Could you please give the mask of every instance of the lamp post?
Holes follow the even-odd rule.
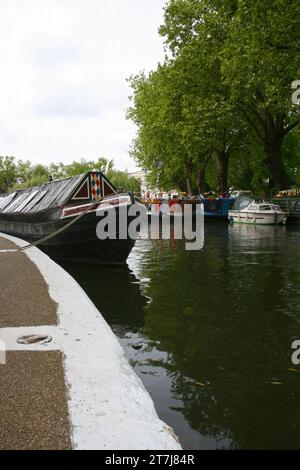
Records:
[[[264,183],[266,187],[265,193],[267,198],[268,192],[268,187],[270,182],[270,178],[269,177],[264,179]]]

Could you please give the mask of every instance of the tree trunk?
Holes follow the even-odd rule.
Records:
[[[255,106],[259,103],[265,103],[265,98],[263,93],[258,89],[254,108],[248,105],[248,112],[245,109],[241,108],[240,109],[264,146],[265,157],[264,162],[268,168],[271,176],[278,189],[285,189],[289,187],[289,181],[284,166],[282,158],[282,144],[284,139],[289,132],[299,126],[300,122],[297,120],[285,128],[285,121],[286,115],[279,112],[275,114],[267,109],[262,113],[258,112]],[[252,112],[249,113],[249,108]],[[253,120],[253,114],[255,117]]]
[[[275,184],[278,189],[288,189],[289,183],[282,159],[282,144],[286,134],[284,126],[284,115],[279,113],[275,116],[266,110],[264,121],[264,135],[263,133],[264,141],[265,163]]]
[[[193,165],[191,161],[192,160],[188,160],[186,164],[186,178],[187,190],[188,194],[192,195],[193,193],[192,175],[193,169]]]
[[[274,136],[267,135],[265,144],[264,149],[266,155],[265,162],[269,170],[273,180],[276,186],[279,190],[288,189],[289,187],[289,182],[288,177],[285,170],[282,159],[282,138]]]
[[[197,184],[198,190],[200,194],[205,192],[208,190],[208,186],[205,180],[205,168],[203,168],[198,171],[197,180]]]
[[[224,150],[222,151],[221,151],[217,154],[217,158],[219,163],[218,186],[218,191],[223,194],[226,190],[228,186],[228,176],[229,160],[230,154]]]
[[[190,195],[194,194],[193,193],[193,188],[191,179],[190,175],[187,175],[186,181],[187,185],[187,193]]]

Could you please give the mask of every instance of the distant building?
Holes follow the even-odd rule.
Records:
[[[159,198],[168,199],[172,198],[176,195],[178,195],[178,190],[174,189],[173,189],[166,191],[166,190],[151,186],[147,180],[147,174],[143,171],[139,171],[127,173],[129,177],[133,177],[137,179],[141,182],[141,194],[143,198],[147,200],[151,199],[155,199]]]
[[[128,173],[129,178],[130,177],[133,177],[137,179],[141,182],[141,192],[144,193],[145,193],[150,190],[149,188],[149,184],[147,181],[147,177],[145,172],[140,170],[141,171],[132,172]]]

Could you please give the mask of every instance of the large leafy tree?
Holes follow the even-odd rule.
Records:
[[[130,79],[130,83],[133,90],[133,104],[127,115],[138,125],[138,134],[133,146],[132,153],[141,166],[149,170],[155,180],[163,186],[177,186],[182,188],[182,179],[186,184],[186,189],[190,194],[195,186],[202,193],[207,187],[205,176],[206,167],[214,154],[218,158],[219,168],[218,186],[220,191],[225,191],[227,184],[229,159],[233,152],[245,144],[246,123],[236,112],[229,100],[220,93],[215,64],[209,63],[206,59],[206,51],[197,44],[197,48],[188,46],[176,57],[168,60],[147,76],[143,73]]]
[[[182,131],[186,138],[184,142],[184,147],[191,147],[192,153],[197,164],[198,176],[198,185],[200,192],[202,174],[214,154],[218,163],[218,176],[217,180],[218,190],[222,192],[227,188],[229,162],[233,152],[242,149],[246,144],[247,125],[243,117],[238,114],[228,98],[229,93],[228,86],[220,84],[220,69],[218,59],[210,60],[212,44],[206,42],[193,42],[185,46],[173,61],[173,66],[180,80],[174,91],[181,94],[184,105]]]
[[[153,185],[171,186],[175,183],[182,189],[185,181],[188,191],[192,190],[191,174],[193,167],[193,162],[189,150],[182,145],[179,128],[182,120],[182,106],[180,94],[172,95],[172,88],[174,84],[174,76],[171,79],[172,71],[167,65],[158,67],[157,71],[150,73],[148,77],[144,73],[130,78],[130,83],[133,90],[133,104],[128,111],[128,115],[137,125],[139,130],[137,138],[134,143],[131,153],[143,168],[150,170],[150,179]]]
[[[299,107],[291,103],[291,82],[297,78],[300,71],[300,3],[296,0],[202,0],[169,0],[165,12],[165,22],[160,31],[164,36],[173,56],[177,57],[183,54],[186,48],[203,48],[207,53],[207,63],[217,71],[220,92],[227,97],[252,128],[264,152],[264,161],[276,186],[282,188],[289,186],[288,173],[283,156],[284,143],[287,136],[300,125]]]

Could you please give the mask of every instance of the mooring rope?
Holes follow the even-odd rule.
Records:
[[[86,209],[73,219],[66,225],[62,227],[53,233],[50,234],[42,238],[23,247],[16,249],[12,249],[0,250],[0,253],[21,252],[45,242],[53,238],[59,234],[63,232],[74,224],[79,220],[88,212],[98,205],[101,201],[103,197],[97,200],[91,205],[89,205]]]

